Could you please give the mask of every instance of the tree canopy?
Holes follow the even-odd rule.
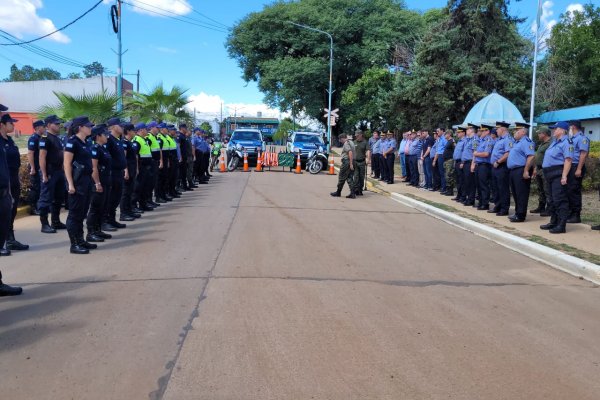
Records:
[[[62,78],[60,72],[59,72],[47,67],[39,69],[33,67],[29,65],[25,65],[21,68],[18,68],[16,64],[13,64],[10,68],[10,72],[9,77],[3,80],[8,82],[25,81],[48,80],[57,80]]]
[[[188,91],[179,86],[173,86],[170,90],[166,90],[161,82],[156,86],[148,94],[134,92],[131,97],[125,97],[125,106],[126,114],[136,121],[142,121],[155,120],[175,123],[180,121],[191,122],[193,118],[191,114],[183,107],[190,102],[185,94]]]
[[[84,77],[89,78],[103,74],[103,73],[105,69],[102,64],[97,61],[95,61],[90,64],[85,65],[83,71]]]

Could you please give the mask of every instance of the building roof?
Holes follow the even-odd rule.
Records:
[[[535,120],[537,122],[546,124],[560,121],[581,120],[600,119],[600,104],[593,104],[585,106],[553,111],[546,112],[538,116]]]
[[[498,121],[503,121],[513,124],[516,122],[525,122],[521,114],[515,105],[507,99],[500,95],[495,91],[481,100],[469,111],[462,125],[470,123],[479,125],[480,124],[485,123],[493,125]]]
[[[229,121],[233,121],[232,120],[238,123],[255,123],[260,124],[258,123],[267,124],[279,124],[279,120],[276,118],[270,118],[248,117],[227,117],[228,122]]]

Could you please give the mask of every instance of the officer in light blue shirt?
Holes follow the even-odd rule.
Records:
[[[387,176],[388,171],[387,170],[387,165],[383,154],[386,148],[387,148],[387,144],[388,140],[386,132],[382,131],[380,136],[379,145],[379,156],[381,173],[380,176],[379,181],[387,181],[388,177]]]
[[[492,167],[492,183],[496,188],[495,195],[493,201],[495,205],[493,209],[488,212],[495,213],[499,216],[508,216],[510,205],[510,173],[506,163],[511,148],[513,144],[513,139],[510,134],[508,129],[510,124],[503,121],[496,121],[496,130],[498,137],[494,144],[490,160]]]
[[[479,190],[480,191],[478,210],[489,210],[489,203],[491,192],[490,188],[491,180],[491,169],[490,158],[493,146],[493,142],[490,136],[490,131],[495,127],[487,124],[482,124],[479,129],[480,137],[477,143],[477,147],[474,152],[474,160],[476,164],[476,174]],[[473,170],[473,165],[471,167]]]
[[[397,142],[394,136],[394,132],[388,131],[386,135],[386,139],[385,146],[382,150],[383,156],[385,160],[387,177],[386,183],[390,184],[394,184],[394,172],[395,154],[397,146]]]
[[[544,176],[547,180],[548,188],[549,212],[551,216],[550,222],[539,227],[555,234],[566,232],[566,225],[569,215],[568,186],[568,176],[571,168],[574,149],[573,143],[568,137],[569,123],[561,121],[550,127],[553,131],[553,141],[545,152],[542,165]]]
[[[406,179],[407,175],[406,166],[406,160],[405,153],[404,151],[406,146],[407,140],[407,135],[406,131],[403,135],[403,136],[398,149],[398,153],[400,160],[402,175],[402,179]]]
[[[586,138],[582,130],[581,122],[577,120],[573,120],[568,122],[570,126],[570,131],[572,134],[571,141],[572,139],[574,149],[572,163],[568,178],[568,192],[570,215],[566,223],[581,223],[580,215],[582,208],[582,182],[586,173],[585,161],[590,149],[590,140]]]
[[[507,166],[510,171],[510,184],[515,204],[515,214],[509,217],[509,221],[514,222],[524,222],[527,214],[527,208],[529,197],[531,180],[535,151],[535,145],[527,135],[528,134],[529,124],[517,122],[514,135],[515,141],[510,150],[507,160]]]
[[[475,136],[478,125],[476,125],[469,123],[467,128],[467,132],[463,150],[461,157],[461,166],[464,176],[465,198],[463,202],[464,205],[475,205],[475,189],[476,191],[474,169],[472,168],[473,158],[473,153],[476,148],[478,143]]]
[[[418,187],[419,185],[419,181],[418,160],[421,155],[422,149],[422,143],[417,136],[417,132],[412,131],[410,135],[411,141],[409,144],[408,153],[410,169],[410,181],[407,185]]]
[[[465,136],[465,128],[461,126],[456,128],[457,142],[454,149],[453,155],[454,165],[454,171],[455,183],[457,190],[457,195],[452,200],[458,201],[460,202],[464,201],[464,175],[460,166],[461,164],[461,158],[464,147],[466,141]]]
[[[379,140],[379,131],[374,129],[373,134],[368,143],[369,145],[371,160],[371,176],[377,179],[379,179],[380,174],[380,170],[379,159],[378,159],[380,151],[379,152],[380,147]]]

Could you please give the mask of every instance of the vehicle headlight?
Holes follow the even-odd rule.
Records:
[[[239,143],[238,142],[235,146],[236,149],[239,150],[243,150],[243,148],[241,144]]]
[[[299,148],[295,146],[292,147],[292,152],[295,153],[296,153],[300,151],[300,148]]]

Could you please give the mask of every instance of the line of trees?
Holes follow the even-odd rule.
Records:
[[[24,65],[20,68],[15,64],[11,65],[9,76],[2,81],[8,82],[25,81],[48,80],[73,79],[89,78],[100,75],[106,70],[99,61],[95,61],[84,66],[81,74],[79,73],[70,73],[63,77],[60,72],[48,67],[40,68],[36,68],[29,65]]]

